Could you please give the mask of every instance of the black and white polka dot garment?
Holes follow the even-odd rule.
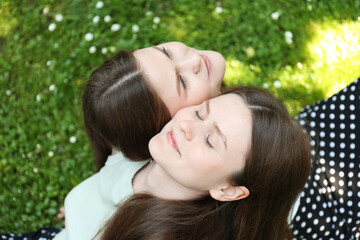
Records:
[[[301,125],[305,126],[311,138],[311,144],[314,149],[312,152],[312,170],[304,189],[301,194],[300,204],[292,224],[294,239],[360,239],[360,128],[360,78],[353,83],[330,98],[326,99],[311,106],[306,107],[295,119],[298,119]]]
[[[19,234],[9,233],[11,234],[0,234],[0,240],[49,240],[54,238],[56,234],[60,232],[63,229],[57,228],[44,228],[42,229],[37,230],[39,231],[29,233]]]

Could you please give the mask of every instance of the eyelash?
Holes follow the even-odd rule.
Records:
[[[200,112],[196,110],[195,112],[195,116],[202,121],[203,121],[203,120],[200,115],[199,113]]]
[[[205,137],[205,142],[208,147],[212,149],[213,147],[210,142],[209,139],[209,135],[207,135],[206,139]],[[196,110],[195,113],[196,118],[197,118],[202,121],[203,121],[203,120],[200,115],[199,113],[200,112]]]
[[[170,55],[164,47],[163,46],[162,50],[164,53],[165,54],[170,58],[171,58]]]
[[[186,81],[185,81],[181,75],[179,75],[179,78],[182,85],[185,90],[187,89]]]
[[[209,139],[209,134],[205,139],[205,141],[208,147],[212,149],[213,147],[210,142]]]
[[[186,82],[180,74],[179,76],[179,80],[185,90],[187,89],[187,85]],[[171,59],[170,55],[167,50],[163,47],[162,50],[164,53],[166,55]]]

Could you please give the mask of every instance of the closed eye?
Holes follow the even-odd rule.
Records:
[[[195,113],[196,118],[200,119],[202,122],[203,120],[200,115],[199,113],[200,112],[196,110]]]
[[[170,55],[164,47],[163,46],[162,50],[165,55],[171,59]]]
[[[177,74],[180,82],[184,89],[186,90],[187,88],[187,84],[184,78],[179,74]],[[164,48],[166,47],[162,47],[162,51],[170,60],[171,58],[170,53]]]
[[[205,137],[205,141],[206,145],[210,148],[214,148],[213,147],[209,140],[209,135],[207,135],[206,139]]]
[[[180,75],[179,74],[179,79],[184,89],[186,90],[187,86],[186,82],[182,76]]]

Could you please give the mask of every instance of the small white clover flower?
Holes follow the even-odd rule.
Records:
[[[47,67],[51,66],[52,62],[53,61],[49,60],[46,62],[46,66],[49,66]]]
[[[96,52],[97,48],[95,46],[91,46],[89,49],[90,54],[94,54]]]
[[[116,50],[117,49],[113,46],[110,46],[109,48],[110,52],[114,53]]]
[[[86,34],[85,35],[85,40],[89,42],[90,41],[92,41],[94,36],[93,35],[92,33],[88,33]]]
[[[56,24],[55,23],[51,23],[48,28],[49,31],[53,32],[56,28]]]
[[[132,26],[132,31],[135,33],[139,32],[140,29],[139,26],[135,24],[135,25]]]
[[[40,102],[41,100],[41,96],[42,95],[38,94],[36,96],[36,101]]]
[[[293,36],[292,32],[288,31],[285,32],[285,37],[288,38],[292,38]]]
[[[71,144],[72,143],[74,143],[78,140],[77,139],[75,136],[71,136],[69,140]]]
[[[53,84],[49,86],[49,90],[52,91],[54,91],[56,87],[55,86],[54,84]]]
[[[49,13],[49,9],[46,5],[43,9],[43,11],[42,11],[44,15],[48,14]]]
[[[94,24],[97,24],[99,22],[100,18],[99,16],[94,16],[93,20],[92,20]]]
[[[218,6],[215,8],[215,12],[219,14],[221,14],[223,11],[222,7]]]
[[[293,41],[292,38],[286,38],[286,43],[290,45],[294,42]]]
[[[153,15],[153,12],[152,11],[148,11],[144,14],[148,17],[149,17]]]
[[[153,20],[153,21],[155,24],[159,24],[161,20],[160,19],[159,17],[155,17]]]
[[[100,9],[101,8],[105,5],[104,4],[102,1],[98,1],[96,4],[96,8]]]
[[[6,95],[9,96],[11,95],[11,91],[10,90],[6,90]]]
[[[278,12],[274,12],[271,14],[271,18],[276,21],[279,19],[280,15],[280,13]]]
[[[120,30],[121,26],[120,24],[114,23],[116,24],[112,24],[111,29],[111,31],[115,32]]]
[[[280,88],[282,85],[280,81],[278,80],[277,80],[273,82],[274,87],[276,88]]]
[[[269,88],[269,84],[267,83],[263,83],[263,88],[268,89]]]
[[[109,22],[110,22],[112,18],[111,17],[110,15],[106,15],[104,18],[104,21],[108,23]]]
[[[60,22],[63,20],[63,15],[61,14],[56,14],[55,19],[55,21]]]
[[[297,65],[298,68],[301,69],[303,68],[303,66],[301,62],[298,62]]]
[[[49,151],[48,154],[49,157],[53,157],[54,156],[54,152],[53,151]]]
[[[40,144],[36,144],[36,149],[41,149],[41,145]]]
[[[254,48],[250,47],[247,47],[245,51],[247,56],[250,58],[254,57],[255,56],[255,52]]]
[[[34,173],[38,173],[39,171],[39,169],[35,167],[34,166],[33,171]]]
[[[103,47],[101,50],[102,54],[104,54],[104,56],[107,52],[108,51],[106,47]]]
[[[293,43],[293,36],[292,32],[288,31],[287,31],[283,34],[285,35],[285,39],[286,43],[291,44]]]
[[[308,4],[310,5],[307,5],[307,8],[310,12],[312,9],[312,5]]]

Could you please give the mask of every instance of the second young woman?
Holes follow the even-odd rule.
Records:
[[[255,88],[242,87],[198,105],[181,109],[159,134],[151,139],[149,146],[153,161],[147,162],[130,162],[118,152],[109,157],[101,171],[83,182],[72,190],[66,199],[66,229],[58,235],[56,239],[90,239],[111,219],[97,236],[106,239],[282,239],[290,233],[287,221],[288,214],[294,200],[302,188],[309,172],[310,145],[300,126],[290,118],[284,106],[269,93]],[[119,210],[111,217],[116,210],[116,204],[120,204]],[[123,203],[127,197],[131,198]]]
[[[182,107],[198,104],[205,100],[215,96],[219,93],[225,70],[225,61],[221,54],[213,51],[203,51],[191,48],[180,42],[170,42],[134,51],[122,50],[115,56],[107,61],[99,68],[92,73],[85,87],[83,101],[83,109],[86,128],[95,153],[97,166],[99,170],[105,163],[107,156],[111,154],[111,146],[122,152],[126,157],[136,161],[151,158],[147,147],[148,142],[171,118]]]

